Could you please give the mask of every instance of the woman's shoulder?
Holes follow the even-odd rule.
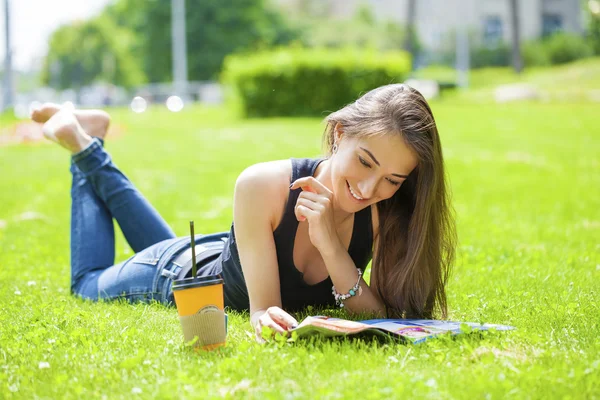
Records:
[[[289,188],[292,171],[292,165],[291,160],[278,160],[254,164],[246,168],[237,178],[235,191],[244,193],[244,200],[240,206],[255,207],[258,203],[263,210],[269,210],[268,214],[273,230],[278,225],[284,210],[289,193]]]
[[[275,161],[263,162],[251,165],[242,171],[237,180],[236,185],[239,184],[249,183],[259,185],[264,189],[267,188],[280,188],[282,183],[288,182],[287,186],[283,185],[285,188],[289,188],[289,182],[291,174],[292,168],[291,160],[277,160]]]

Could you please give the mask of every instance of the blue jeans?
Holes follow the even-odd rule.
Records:
[[[173,304],[171,284],[181,268],[172,262],[173,257],[190,246],[190,237],[177,237],[160,215],[117,167],[103,147],[100,139],[94,138],[94,142],[86,149],[72,156],[71,172],[73,178],[71,192],[72,201],[71,216],[71,292],[84,298],[93,299],[125,299],[131,301],[143,301],[156,300],[166,304]],[[117,221],[129,245],[136,254],[125,261],[114,265],[115,245],[113,218]],[[222,240],[226,232],[210,235],[196,235],[195,242],[209,247],[223,245]]]

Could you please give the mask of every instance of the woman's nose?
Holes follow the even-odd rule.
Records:
[[[358,183],[358,188],[360,191],[362,197],[366,199],[369,199],[373,197],[376,192],[378,182],[376,178],[371,178],[373,179],[362,180],[362,181]]]

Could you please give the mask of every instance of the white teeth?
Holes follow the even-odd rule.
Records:
[[[358,200],[362,200],[364,199],[360,197],[355,194],[352,189],[350,185],[348,183],[348,187],[353,197]]]

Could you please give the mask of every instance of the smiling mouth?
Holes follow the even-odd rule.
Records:
[[[347,187],[351,195],[355,200],[360,201],[364,201],[367,200],[357,195],[353,190],[350,185],[348,181],[346,181]]]

